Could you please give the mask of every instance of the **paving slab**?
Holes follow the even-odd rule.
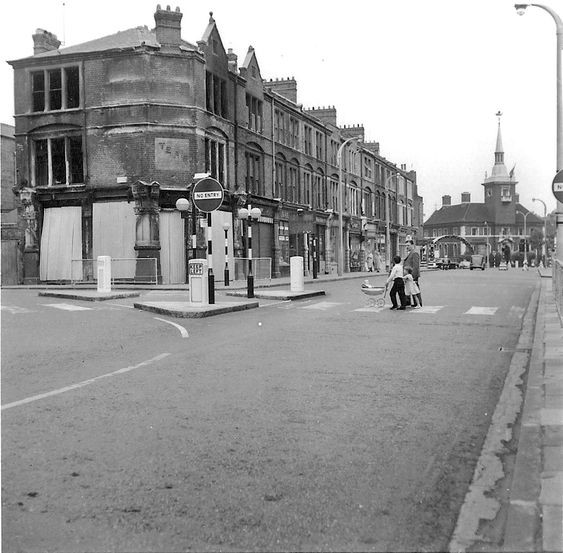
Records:
[[[258,301],[246,300],[248,301],[240,301],[218,302],[208,305],[203,305],[186,302],[137,302],[133,304],[135,308],[160,314],[180,318],[202,318],[232,312],[256,308],[259,307]]]
[[[289,290],[284,289],[280,290],[259,290],[254,293],[255,297],[261,299],[284,300],[295,300],[308,298],[318,296],[325,295],[325,290],[319,290],[293,291]],[[230,291],[225,294],[229,296],[246,297],[247,293],[246,289],[238,291]]]
[[[82,290],[78,291],[64,290],[60,290],[56,291],[47,291],[38,293],[39,296],[50,297],[88,301],[102,301],[132,297],[136,297],[140,296],[140,292],[113,291],[109,292],[98,292],[95,290]]]

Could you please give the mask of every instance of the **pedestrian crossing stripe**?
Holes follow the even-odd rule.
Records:
[[[327,310],[340,305],[343,305],[343,303],[336,302],[332,302],[323,301],[302,307],[302,309]]]
[[[494,315],[496,312],[498,308],[496,307],[490,307],[472,306],[469,310],[464,313],[464,314],[475,315]]]
[[[22,307],[16,306],[2,305],[0,310],[8,311],[13,314],[31,313],[35,311]]]
[[[92,310],[92,308],[75,305],[63,303],[58,303],[54,304],[42,304],[49,307],[53,307],[59,309],[71,311],[75,311]]]
[[[429,313],[433,314],[436,313],[441,310],[445,306],[425,306],[427,305],[423,306],[419,309],[411,309],[409,310],[410,312],[418,314],[423,313]]]

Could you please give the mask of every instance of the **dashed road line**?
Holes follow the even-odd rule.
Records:
[[[302,309],[326,310],[328,310],[332,308],[337,306],[344,305],[343,303],[337,302],[332,302],[322,301],[311,305],[302,307]]]
[[[4,311],[7,311],[13,314],[17,314],[32,313],[36,311],[22,307],[17,306],[1,305],[0,309]]]
[[[58,303],[54,304],[41,304],[48,307],[51,307],[63,310],[74,311],[92,310],[94,308],[80,306],[71,304],[61,303]]]
[[[46,398],[64,393],[72,390],[81,388],[94,383],[102,379],[107,378],[128,372],[151,364],[165,358],[171,354],[169,353],[164,353],[157,356],[132,366],[127,367],[86,380],[80,382],[75,384],[33,396],[3,405],[2,404],[1,411],[19,406]]]

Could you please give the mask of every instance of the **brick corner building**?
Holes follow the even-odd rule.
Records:
[[[345,271],[361,269],[367,251],[401,252],[406,235],[421,235],[422,199],[417,193],[416,173],[397,166],[380,155],[378,143],[365,141],[363,125],[338,126],[335,107],[305,109],[298,102],[295,78],[263,79],[255,50],[250,46],[241,65],[231,49],[226,52],[212,13],[201,40],[190,43],[181,38],[182,12],[158,6],[154,14],[155,28],[137,27],[64,49],[55,35],[39,28],[33,36],[33,56],[9,62],[14,68],[16,161],[18,180],[15,185],[20,204],[26,206],[25,228],[34,228],[22,250],[25,282],[80,282],[96,279],[94,260],[100,255],[112,256],[114,278],[139,283],[152,274],[154,282],[185,283],[188,257],[205,255],[206,241],[191,212],[184,220],[175,206],[179,198],[188,197],[195,173],[208,173],[222,184],[226,192],[222,207],[212,215],[212,240],[221,246],[228,223],[228,258],[242,258],[246,255],[245,226],[237,215],[239,207],[250,204],[263,212],[253,229],[253,256],[266,259],[273,277],[287,274],[291,255],[303,255],[307,272],[312,270],[314,246],[319,272],[336,272],[339,242],[338,209],[343,209]],[[339,169],[336,152],[350,136],[361,136],[359,143],[349,143],[342,153],[343,206],[338,206]],[[215,274],[221,275],[226,253],[217,246],[214,252]],[[390,244],[385,244],[386,217],[390,220]],[[190,235],[196,227],[197,248],[191,249]],[[389,194],[389,214],[385,209],[385,193]]]

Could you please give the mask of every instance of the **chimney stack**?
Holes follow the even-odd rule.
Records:
[[[228,48],[227,58],[228,60],[228,68],[230,72],[237,73],[238,71],[238,58],[236,54],[234,53],[232,48]]]
[[[442,206],[451,206],[451,196],[449,195],[446,195],[442,196]]]
[[[57,50],[61,43],[54,34],[42,29],[38,28],[32,36],[34,44],[34,55],[50,51]]]
[[[160,4],[158,4],[154,16],[156,27],[155,29],[157,42],[162,46],[179,46],[181,43],[181,24],[182,14],[177,6],[175,11],[171,11],[169,4],[165,10],[162,10]]]
[[[471,201],[469,192],[463,192],[461,195],[461,203],[470,203]]]
[[[264,81],[264,85],[280,95],[293,102],[293,103],[297,103],[297,83],[294,77],[288,78],[286,79],[271,79],[268,81]]]

